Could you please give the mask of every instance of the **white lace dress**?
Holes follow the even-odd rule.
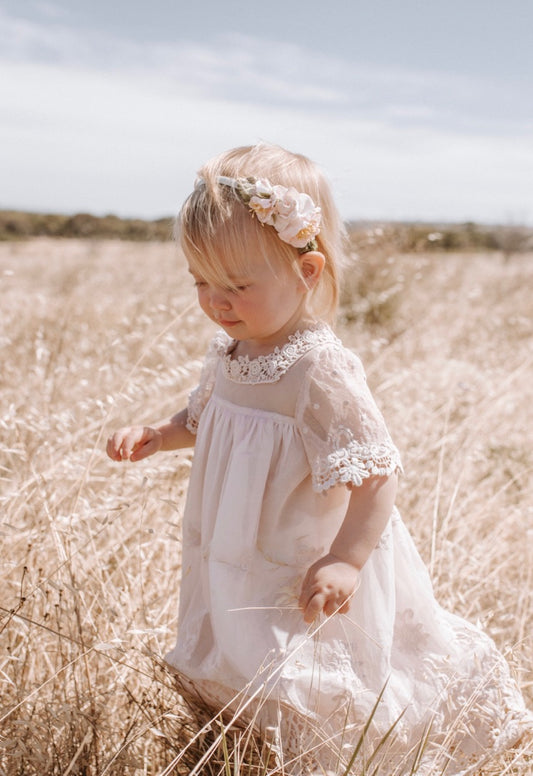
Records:
[[[297,605],[301,582],[310,564],[326,553],[342,522],[350,493],[345,483],[357,486],[370,475],[387,475],[401,468],[400,458],[366,384],[361,363],[323,323],[291,337],[285,346],[255,360],[231,356],[235,343],[221,331],[211,343],[199,386],[190,396],[188,426],[197,436],[183,528],[183,560],[177,644],[165,661],[190,679],[216,707],[234,699],[231,707],[275,736],[287,774],[342,773],[367,725],[356,763],[370,760],[388,775],[408,773],[415,758],[422,760],[417,773],[465,774],[485,754],[511,745],[533,723],[507,665],[491,640],[474,626],[442,609],[435,601],[428,573],[396,508],[378,544],[365,565],[349,613],[306,626]],[[422,753],[416,748],[429,735]]]

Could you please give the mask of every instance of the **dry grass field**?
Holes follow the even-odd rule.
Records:
[[[180,523],[191,455],[167,453],[139,464],[113,464],[104,455],[105,438],[118,424],[162,420],[182,406],[199,373],[202,356],[213,330],[195,306],[193,285],[173,244],[42,239],[0,244],[1,329],[0,490],[2,547],[0,602],[0,773],[4,776],[148,776],[191,773],[217,734],[217,721],[201,730],[204,720],[181,700],[160,658],[174,644],[180,576]],[[399,506],[430,569],[440,603],[484,626],[506,654],[531,708],[533,704],[533,420],[532,255],[466,254],[399,254],[393,242],[382,239],[361,248],[358,262],[348,269],[338,332],[363,358],[371,385],[403,456],[405,475],[400,485]],[[240,764],[231,735],[197,772],[207,774],[260,773]],[[484,776],[533,773],[533,765],[524,751],[503,756],[483,771]]]

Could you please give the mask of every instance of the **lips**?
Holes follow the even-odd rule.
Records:
[[[218,319],[218,324],[225,327],[230,327],[235,325],[239,323],[239,321],[230,321],[222,319]]]

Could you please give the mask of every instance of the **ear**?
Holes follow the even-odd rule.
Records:
[[[320,251],[310,251],[303,254],[299,257],[299,265],[301,277],[307,291],[312,290],[319,280],[323,271],[325,263],[325,257]]]

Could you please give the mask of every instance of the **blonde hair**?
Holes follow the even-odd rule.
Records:
[[[233,287],[232,277],[245,277],[249,258],[260,256],[275,269],[277,261],[290,265],[293,270],[299,273],[299,250],[281,240],[273,227],[263,225],[253,215],[232,189],[217,182],[219,176],[234,178],[245,177],[266,178],[274,185],[292,186],[300,192],[308,194],[321,209],[322,216],[320,232],[317,237],[317,249],[325,256],[325,267],[319,282],[310,293],[310,305],[313,313],[332,322],[337,310],[339,290],[339,272],[344,260],[345,230],[333,200],[329,184],[317,166],[305,156],[290,152],[280,147],[261,143],[256,145],[232,149],[208,161],[199,171],[199,179],[193,191],[184,203],[176,222],[176,236],[189,263],[192,272],[218,285]]]

